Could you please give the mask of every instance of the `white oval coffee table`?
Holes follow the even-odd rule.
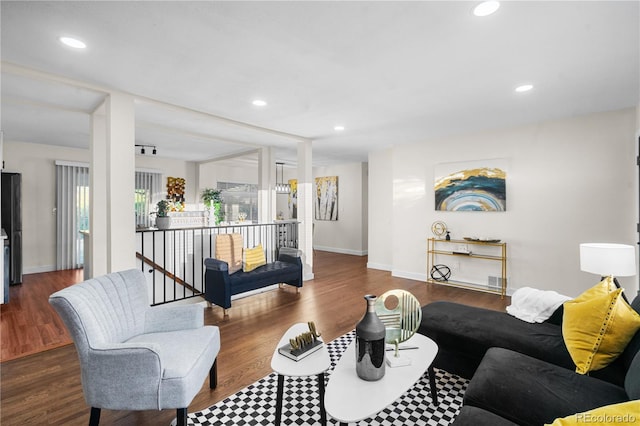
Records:
[[[419,380],[428,369],[432,400],[437,405],[437,393],[433,369],[431,365],[438,351],[437,343],[420,334],[416,334],[404,343],[400,347],[417,347],[417,349],[410,349],[403,351],[403,356],[411,357],[411,365],[392,368],[387,365],[384,376],[381,380],[371,382],[360,379],[357,375],[356,370],[355,339],[348,347],[330,375],[325,395],[325,409],[330,416],[342,423],[355,422],[368,418],[381,411],[399,398]],[[387,352],[387,356],[393,356],[393,352]]]
[[[278,375],[278,379],[276,405],[276,419],[275,424],[279,425],[281,421],[284,385],[284,376],[296,377],[311,376],[316,375],[318,380],[320,416],[322,425],[326,425],[326,414],[324,406],[325,381],[324,372],[329,369],[331,364],[329,354],[325,346],[299,361],[295,361],[279,353],[277,349],[289,343],[289,339],[306,332],[310,331],[307,323],[297,323],[288,329],[281,338],[274,351],[271,362],[271,367]]]

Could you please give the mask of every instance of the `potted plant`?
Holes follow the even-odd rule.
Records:
[[[169,229],[171,225],[171,218],[168,214],[171,206],[169,200],[161,200],[157,203],[156,220],[156,227],[159,229]]]
[[[211,210],[213,210],[215,225],[219,225],[223,218],[222,207],[222,202],[221,191],[217,189],[209,188],[204,188],[201,192],[201,198],[204,204],[206,210],[209,216],[211,214]]]

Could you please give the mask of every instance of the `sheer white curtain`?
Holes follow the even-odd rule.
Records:
[[[146,228],[151,226],[150,212],[155,211],[155,203],[162,198],[161,187],[161,182],[162,174],[154,171],[135,171],[135,186],[136,194],[135,203],[136,225],[139,228]]]
[[[74,269],[82,267],[84,262],[84,240],[79,231],[89,230],[89,166],[84,164],[56,161],[56,181],[57,251],[56,269],[60,270],[67,269]]]

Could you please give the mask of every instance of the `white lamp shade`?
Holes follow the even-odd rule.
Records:
[[[636,274],[636,260],[635,247],[630,245],[607,243],[584,243],[580,245],[580,266],[582,271],[597,274],[601,276],[632,276]]]

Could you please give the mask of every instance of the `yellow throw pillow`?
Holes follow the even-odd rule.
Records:
[[[544,426],[569,426],[590,424],[595,425],[617,425],[636,425],[640,424],[640,400],[634,400],[626,402],[600,407],[584,412],[571,415],[563,418],[559,418],[549,425]]]
[[[615,285],[611,276],[605,278],[600,282],[594,286],[584,292],[579,296],[572,301],[576,302],[580,302],[585,301],[597,296],[601,296],[606,295],[617,289],[616,285]]]
[[[250,272],[258,267],[266,264],[266,260],[265,255],[262,244],[260,244],[255,247],[251,249],[244,249],[243,254],[243,272]]]
[[[608,283],[604,281],[588,290],[577,298],[564,304],[562,331],[565,344],[576,366],[576,372],[582,374],[604,368],[621,354],[640,326],[640,315],[622,298],[622,289],[617,289],[608,293]]]
[[[242,269],[243,242],[241,234],[217,234],[215,241],[215,255],[216,259],[227,262],[228,266],[228,273],[232,274]]]

